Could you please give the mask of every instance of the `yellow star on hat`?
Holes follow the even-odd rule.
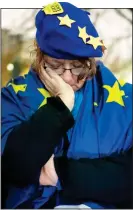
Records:
[[[119,85],[117,80],[112,87],[108,85],[104,85],[103,88],[107,89],[109,93],[109,95],[106,101],[107,103],[111,102],[115,102],[122,106],[125,106],[124,103],[122,96],[126,95],[124,94],[126,93],[122,90],[120,90]]]
[[[90,40],[86,42],[88,43],[86,44],[90,44],[93,45],[94,49],[95,49],[99,46],[104,46],[104,45],[101,41],[99,37],[96,37],[96,38],[92,36],[89,36]]]
[[[82,28],[78,26],[79,33],[78,37],[82,38],[82,39],[86,45],[86,39],[90,37],[89,36],[86,31],[86,26]]]
[[[70,19],[68,15],[66,15],[63,17],[57,16],[57,17],[60,21],[59,25],[63,25],[67,26],[71,28],[71,24],[77,21]]]

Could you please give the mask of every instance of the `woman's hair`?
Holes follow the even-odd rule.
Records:
[[[96,73],[96,62],[94,58],[90,58],[86,59],[76,59],[83,63],[84,65],[84,70],[78,77],[78,81],[83,79],[87,76],[88,79],[92,79]],[[37,72],[38,74],[41,68],[41,64],[43,63],[45,54],[42,52],[38,45],[36,41],[34,41],[34,48],[32,52],[30,53],[35,53],[35,55],[34,59],[32,63],[32,66],[33,70]]]

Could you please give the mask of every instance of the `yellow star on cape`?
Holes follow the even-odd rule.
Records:
[[[122,90],[120,90],[119,85],[117,80],[112,87],[108,85],[104,85],[103,88],[107,89],[109,93],[109,95],[106,101],[107,103],[111,102],[115,102],[122,106],[125,106],[124,103],[122,96],[126,95],[124,94],[126,93]]]
[[[67,26],[71,28],[71,24],[77,21],[70,19],[68,15],[66,15],[63,17],[58,16],[56,17],[60,20],[60,24],[58,25],[63,25]]]
[[[86,42],[88,43],[86,44],[90,44],[93,45],[94,49],[95,49],[99,46],[104,46],[104,45],[101,41],[99,37],[96,37],[96,38],[92,36],[89,36],[90,40]]]
[[[98,106],[97,102],[94,102],[94,106]]]
[[[12,83],[8,83],[10,84],[7,86],[12,85],[13,89],[17,95],[18,91],[20,91],[25,92],[27,85],[26,84],[18,85]]]
[[[38,109],[42,106],[46,104],[47,102],[47,98],[52,96],[50,94],[47,90],[46,90],[43,88],[37,88],[40,93],[44,96],[44,99],[40,105]]]
[[[123,80],[121,79],[120,79],[118,81],[122,88],[125,84],[127,83]]]
[[[78,37],[82,38],[82,39],[86,45],[86,39],[90,37],[89,36],[86,31],[86,26],[82,28],[78,26],[79,33]]]

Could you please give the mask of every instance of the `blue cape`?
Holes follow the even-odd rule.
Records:
[[[70,143],[67,155],[70,158],[78,159],[82,157],[91,158],[96,158],[104,156],[108,156],[128,150],[132,145],[132,85],[124,82],[125,81],[118,81],[114,75],[99,61],[97,68],[97,75],[91,80],[87,80],[83,88],[75,93],[75,105],[72,111],[72,113],[76,121],[74,127],[68,131],[68,136]],[[34,71],[31,68],[29,72],[26,76],[21,76],[8,83],[6,87],[2,88],[2,154],[6,144],[7,138],[9,134],[15,126],[30,118],[33,113],[43,105],[47,103],[48,92],[46,91],[44,86]],[[6,208],[16,208],[21,203],[28,199],[37,191],[41,190],[42,196],[34,200],[33,203],[34,208],[38,208],[47,201],[59,186],[55,187],[45,187],[45,192],[43,186],[38,186],[30,185],[23,189],[18,189],[13,186],[9,188],[8,198],[6,204]],[[59,149],[55,147],[55,155],[58,155]],[[58,148],[62,148],[60,144]],[[92,205],[89,202],[88,205]]]

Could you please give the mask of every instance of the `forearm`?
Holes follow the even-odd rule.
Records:
[[[7,181],[12,182],[18,184],[28,184],[33,183],[38,180],[39,174],[42,166],[46,163],[53,153],[55,148],[59,143],[62,137],[69,128],[73,125],[74,121],[72,116],[70,112],[60,99],[55,99],[49,98],[47,104],[39,109],[29,120],[22,123],[15,128],[8,137],[4,153],[2,157],[2,167],[3,173]]]

